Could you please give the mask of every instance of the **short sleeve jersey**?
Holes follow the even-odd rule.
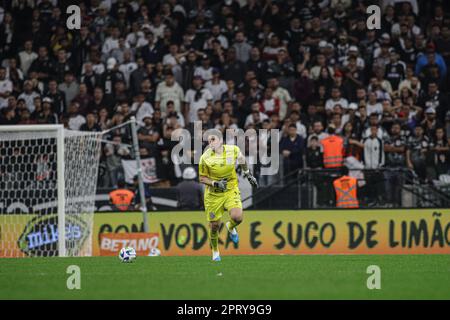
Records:
[[[240,150],[238,146],[232,145],[227,145],[223,144],[223,153],[219,155],[211,149],[209,148],[204,152],[200,159],[199,168],[199,176],[205,176],[215,181],[226,179],[227,181],[227,191],[238,187],[238,181],[236,171],[236,163]],[[218,192],[213,187],[209,186],[208,187],[205,192]]]

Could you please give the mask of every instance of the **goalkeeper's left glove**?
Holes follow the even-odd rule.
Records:
[[[251,174],[249,170],[245,171],[244,172],[244,177],[248,180],[252,187],[257,188],[258,188],[258,184],[256,178]]]

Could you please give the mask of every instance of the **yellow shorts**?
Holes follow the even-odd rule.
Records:
[[[205,193],[204,200],[205,210],[207,218],[209,222],[221,220],[223,213],[230,210],[234,208],[242,208],[240,190],[237,188],[229,190],[223,193]]]

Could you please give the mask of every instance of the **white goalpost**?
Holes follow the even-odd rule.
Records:
[[[102,133],[96,133],[65,130],[62,125],[16,125],[14,126],[0,126],[0,257],[49,256],[90,256],[92,252],[92,233],[98,168],[100,157]]]

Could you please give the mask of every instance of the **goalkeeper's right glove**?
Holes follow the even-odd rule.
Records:
[[[227,187],[227,180],[225,179],[223,179],[219,181],[213,181],[213,187],[217,189],[222,192],[226,191]]]

